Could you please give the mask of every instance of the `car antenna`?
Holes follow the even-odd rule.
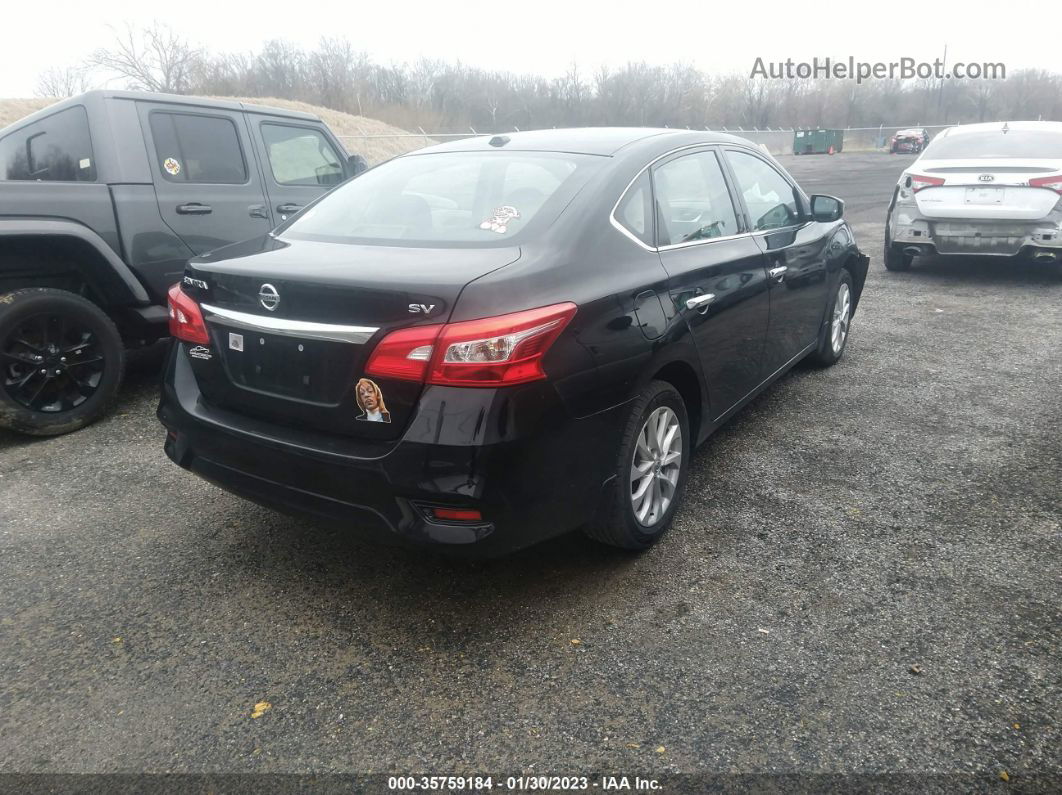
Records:
[[[504,146],[505,144],[509,143],[511,139],[507,136],[503,135],[495,135],[488,141],[489,145],[496,147]]]
[[[1002,132],[1005,136],[1009,131],[1009,126],[1007,122],[1005,122],[1002,128]]]

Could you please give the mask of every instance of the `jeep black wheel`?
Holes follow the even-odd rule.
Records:
[[[109,318],[95,305],[83,298],[62,290],[33,288],[20,290],[0,296],[0,426],[34,435],[57,435],[75,430],[93,421],[106,412],[118,391],[124,364],[124,349],[119,333]]]

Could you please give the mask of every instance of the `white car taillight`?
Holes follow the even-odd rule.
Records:
[[[1056,175],[1057,176],[1033,178],[1029,180],[1030,187],[1037,187],[1046,188],[1062,194],[1062,176]]]

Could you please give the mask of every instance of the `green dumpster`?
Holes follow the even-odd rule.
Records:
[[[843,131],[838,129],[803,129],[794,131],[794,139],[793,150],[795,155],[810,154],[830,154],[841,152],[843,147]]]

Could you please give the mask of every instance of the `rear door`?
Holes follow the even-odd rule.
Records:
[[[692,152],[682,152],[658,163],[652,170],[657,218],[657,242],[662,264],[669,276],[668,291],[675,310],[683,315],[695,339],[708,389],[713,420],[719,417],[743,399],[762,381],[762,355],[768,320],[767,280],[762,251],[745,229],[730,192],[716,149],[707,148]]]
[[[149,155],[160,213],[165,223],[197,254],[267,233],[273,226],[266,204],[261,178],[253,160],[250,138],[241,111],[141,102],[138,106]]]
[[[793,184],[767,160],[748,151],[728,148],[725,155],[735,182],[742,207],[757,244],[765,255],[770,299],[770,320],[763,360],[763,375],[768,377],[788,363],[817,339],[824,317],[828,289],[826,248],[829,225],[808,221],[803,198]]]
[[[279,224],[306,205],[345,179],[346,173],[345,161],[338,148],[319,126],[286,119],[265,117],[250,113],[247,117],[252,129],[252,135],[262,154],[263,169],[269,208],[274,224]]]

